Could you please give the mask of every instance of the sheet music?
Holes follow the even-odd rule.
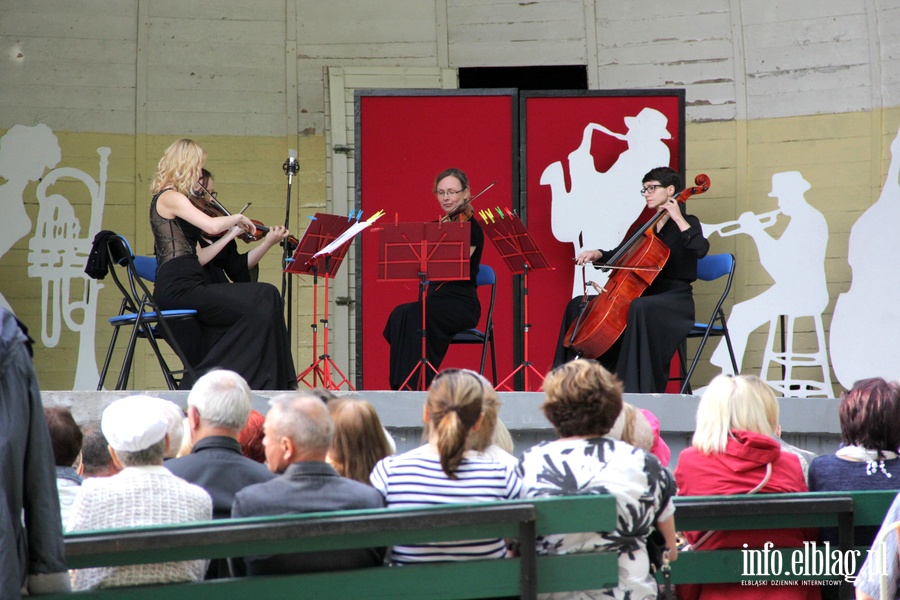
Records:
[[[358,221],[352,225],[339,236],[313,255],[313,259],[324,255],[330,255],[346,243],[347,243],[360,232],[364,229],[370,226],[377,220],[384,215],[384,211],[379,211],[365,221]]]

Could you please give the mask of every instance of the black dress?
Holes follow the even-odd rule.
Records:
[[[180,218],[166,219],[159,215],[156,208],[158,193],[151,202],[150,215],[158,264],[154,294],[162,309],[194,309],[198,311],[197,326],[177,326],[175,333],[177,340],[183,347],[198,376],[214,368],[228,369],[239,373],[254,390],[277,390],[296,389],[297,381],[288,335],[284,321],[282,299],[276,287],[267,283],[248,282],[208,284],[195,251],[202,234],[197,227]],[[194,383],[187,374],[180,384],[181,389],[190,389]]]
[[[679,345],[686,337],[695,321],[694,306],[691,283],[696,280],[697,260],[705,256],[709,249],[709,241],[703,236],[699,220],[695,216],[683,214],[690,227],[682,233],[670,218],[658,233],[658,238],[670,248],[668,260],[653,282],[640,297],[630,303],[625,331],[612,347],[598,359],[603,365],[615,373],[622,382],[626,393],[663,393],[668,383],[670,362]],[[573,352],[562,345],[568,328],[581,312],[582,297],[575,297],[567,304],[560,332],[554,366],[575,358]],[[605,258],[617,253],[618,248],[602,252]]]
[[[454,335],[467,329],[477,327],[481,314],[481,305],[477,294],[476,279],[484,244],[484,232],[474,219],[470,219],[471,227],[470,245],[475,248],[470,257],[470,280],[435,282],[429,284],[426,302],[426,359],[438,371]],[[399,305],[392,310],[382,335],[390,345],[390,367],[389,380],[391,389],[398,390],[419,362],[421,357],[421,303],[418,301]],[[418,389],[419,375],[417,374],[407,382],[410,389]],[[430,383],[435,373],[426,367],[426,388]]]
[[[207,283],[250,282],[258,281],[258,265],[252,268],[248,267],[248,254],[239,252],[236,241],[231,239],[214,258],[203,266],[204,277]],[[206,239],[201,239],[200,243],[203,248],[210,245]]]

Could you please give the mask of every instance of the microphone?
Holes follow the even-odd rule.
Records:
[[[283,169],[285,174],[289,176],[289,177],[298,173],[299,169],[298,155],[296,149],[290,149],[288,154],[288,158],[283,165]]]

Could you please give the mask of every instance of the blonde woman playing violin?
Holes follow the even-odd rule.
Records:
[[[467,210],[471,193],[467,176],[459,169],[449,168],[436,176],[433,192],[445,215],[444,219],[467,220],[471,225],[470,276],[468,280],[434,282],[429,285],[426,301],[426,358],[435,370],[439,369],[453,336],[460,332],[477,326],[481,315],[481,308],[476,289],[476,280],[484,244],[484,233],[475,219],[468,218],[472,211]],[[421,306],[419,301],[396,306],[388,319],[383,334],[390,347],[390,384],[392,389],[399,389],[419,363],[421,356]],[[426,387],[430,384],[435,372],[426,368]],[[419,382],[419,377],[409,378],[408,386],[414,390]]]
[[[198,377],[214,367],[232,370],[240,374],[254,390],[284,390],[297,388],[296,375],[283,313],[282,299],[277,288],[269,283],[249,282],[210,284],[205,280],[202,267],[219,249],[199,247],[203,235],[218,236],[236,227],[254,234],[256,226],[243,214],[213,217],[203,212],[191,202],[188,195],[196,195],[207,154],[194,140],[182,139],[171,144],[160,161],[151,188],[150,220],[158,265],[154,294],[162,309],[194,309],[198,311],[195,327],[181,326],[175,332]],[[180,389],[190,389],[194,382],[186,375]]]

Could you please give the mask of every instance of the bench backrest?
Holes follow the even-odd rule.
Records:
[[[202,599],[270,593],[293,594],[302,589],[305,596],[320,598],[366,597],[371,598],[480,598],[517,596],[533,598],[539,593],[610,587],[618,583],[617,555],[613,553],[536,557],[535,538],[539,534],[615,530],[616,520],[615,499],[610,496],[581,496],[483,504],[444,506],[419,509],[379,509],[217,521],[178,525],[66,534],[67,566],[77,568],[293,552],[311,552],[441,541],[458,541],[496,537],[519,538],[522,556],[513,559],[439,563],[297,575],[255,577],[183,584],[175,584],[83,593],[76,597],[110,597],[127,593],[129,598]]]
[[[855,552],[855,573],[865,560],[867,548],[857,548],[853,546],[854,528],[862,526],[880,526],[898,491],[832,492],[694,497],[676,497],[676,524],[679,531],[748,530],[830,527],[838,529],[838,548],[830,548],[830,552],[840,552],[842,557]],[[825,574],[826,569],[810,569],[802,573],[789,573],[798,549],[773,550],[765,556],[769,564],[781,564],[785,568],[779,573],[758,574],[764,569],[753,569],[754,576],[744,572],[759,561],[760,555],[751,556],[743,549],[705,549],[701,546],[697,551],[681,552],[671,571],[673,583],[735,583],[745,581],[780,580],[828,580],[841,582],[841,597],[852,597],[852,585],[840,574]],[[806,555],[800,554],[803,564],[810,562]]]

